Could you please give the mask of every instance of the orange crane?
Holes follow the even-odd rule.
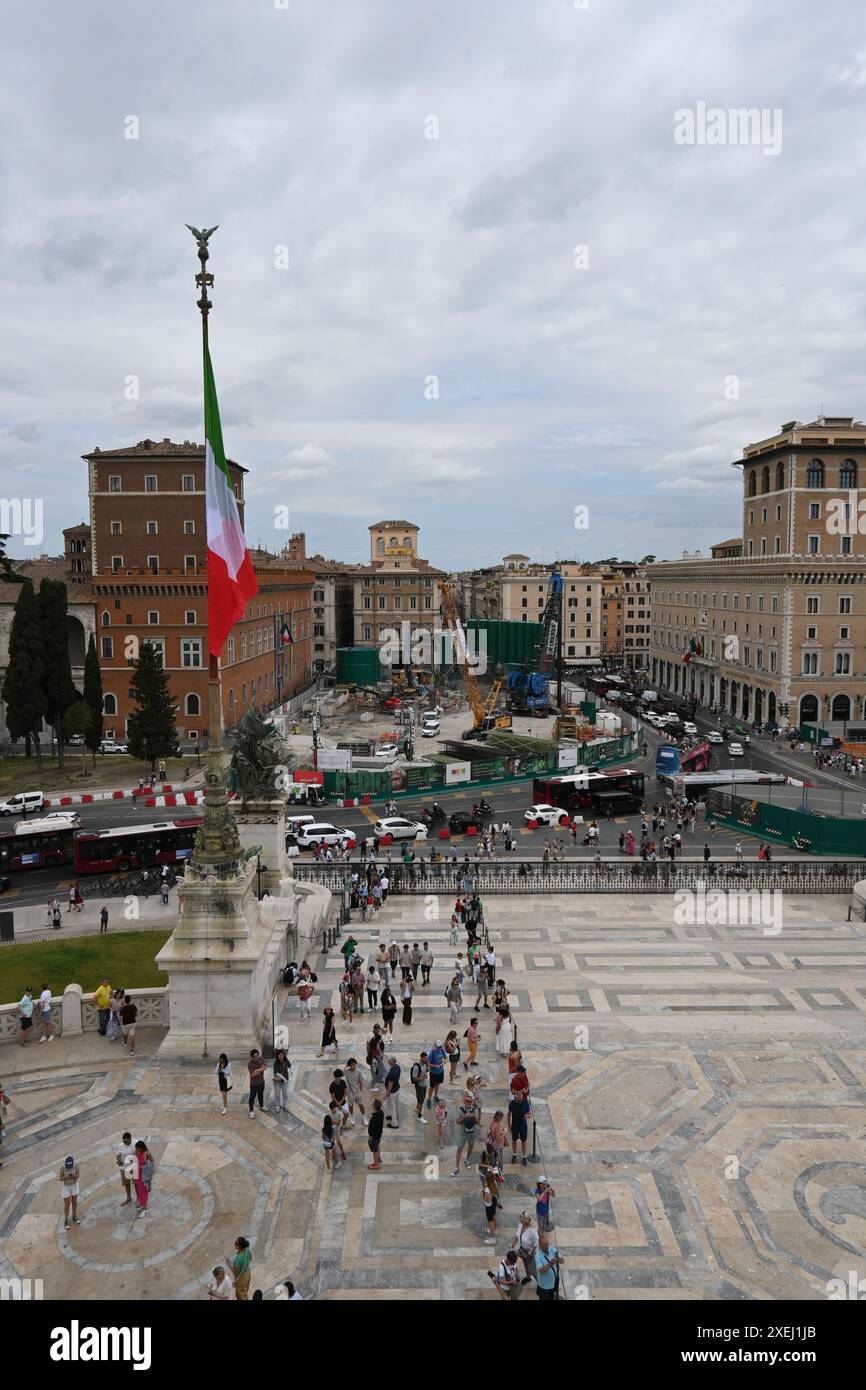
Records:
[[[475,729],[479,728],[495,709],[499,694],[504,684],[504,677],[495,680],[487,697],[482,694],[473,666],[470,661],[465,633],[452,589],[446,582],[440,581],[443,613],[447,624],[454,633],[455,658],[461,666],[471,708],[473,712]]]

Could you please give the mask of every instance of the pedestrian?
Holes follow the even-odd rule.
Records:
[[[517,1256],[514,1250],[508,1250],[499,1265],[496,1275],[491,1275],[498,1292],[504,1300],[515,1299],[519,1297],[521,1287],[519,1273],[517,1266]]]
[[[742,862],[743,856],[742,843],[738,839],[735,843],[735,857],[738,862]]]
[[[383,985],[388,985],[390,976],[390,961],[388,951],[383,943],[380,943],[376,957],[375,964],[376,968],[380,975],[381,981]]]
[[[544,1175],[540,1175],[534,1193],[536,1204],[536,1219],[539,1233],[548,1230],[550,1225],[550,1199],[556,1195],[555,1190],[551,1188]]]
[[[163,878],[160,885],[160,893],[161,905],[167,906],[169,902],[169,884],[167,879]]]
[[[155,1170],[154,1160],[145,1141],[139,1140],[135,1144],[137,1170],[135,1178],[136,1196],[139,1216],[145,1216],[149,1214],[148,1207],[150,1193]]]
[[[471,1159],[475,1143],[477,1120],[477,1113],[474,1093],[465,1090],[457,1118],[457,1127],[458,1143],[456,1153],[456,1165],[451,1176],[458,1175],[464,1148],[466,1149],[465,1167],[471,1167]]]
[[[411,955],[408,943],[405,943],[400,954],[400,960],[401,978],[405,980],[411,973]]]
[[[444,1047],[450,1065],[449,1084],[455,1084],[456,1075],[460,1062],[460,1046],[457,1037],[456,1030],[451,1030],[446,1036]]]
[[[706,842],[703,847],[703,859],[704,863],[710,862],[711,854],[709,846]]]
[[[322,1057],[325,1048],[333,1046],[335,1056],[339,1050],[336,1029],[335,1014],[332,1006],[326,1005],[323,1010],[322,1021],[322,1034],[321,1045],[316,1057]]]
[[[448,1004],[449,1010],[449,1021],[454,1024],[457,1020],[459,1010],[462,1005],[462,991],[458,977],[454,975],[449,985],[444,992],[444,996]]]
[[[381,1101],[377,1098],[372,1103],[371,1115],[368,1124],[368,1147],[372,1156],[372,1161],[366,1166],[371,1170],[376,1170],[382,1167],[380,1148],[385,1117]]]
[[[250,1056],[247,1066],[249,1077],[249,1094],[248,1101],[250,1118],[254,1117],[255,1102],[258,1101],[260,1111],[264,1110],[265,1078],[265,1062],[258,1049],[253,1047],[250,1052]]]
[[[20,1046],[26,1046],[30,1044],[33,1025],[34,1002],[32,996],[32,989],[29,985],[24,991],[19,1006]]]
[[[423,1114],[423,1109],[428,1089],[429,1067],[429,1060],[427,1051],[422,1051],[418,1061],[413,1063],[410,1072],[410,1080],[415,1089],[416,1101],[416,1118],[422,1123],[426,1125],[427,1121]]]
[[[381,981],[381,976],[375,965],[371,964],[368,968],[365,984],[367,992],[368,1007],[372,1011],[377,1007],[379,986]]]
[[[434,1101],[438,1101],[439,1087],[444,1083],[444,1070],[446,1058],[446,1054],[442,1040],[436,1040],[428,1055],[429,1079],[429,1089],[426,1104],[426,1109],[431,1109]]]
[[[100,912],[100,934],[104,934],[107,933],[109,915],[107,907],[103,906]]]
[[[399,1128],[399,1098],[401,1069],[396,1058],[392,1056],[387,1059],[388,1068],[385,1078],[385,1089],[387,1121],[387,1128]]]
[[[64,1164],[59,1173],[63,1200],[64,1228],[68,1228],[71,1209],[72,1224],[80,1224],[77,1217],[78,1201],[80,1194],[80,1171],[72,1155],[66,1157]]]
[[[250,1243],[245,1237],[238,1237],[234,1244],[234,1252],[227,1262],[234,1286],[235,1298],[239,1301],[248,1301],[249,1290],[251,1275],[251,1254]]]
[[[339,990],[341,1006],[341,1018],[351,1025],[355,1004],[355,999],[351,976],[348,970],[343,973],[339,986]]]
[[[131,1054],[135,1052],[136,1021],[138,1011],[129,994],[123,994],[123,1004],[120,1010],[120,1019],[122,1039]]]
[[[449,942],[450,946],[457,946],[459,941],[459,924],[457,914],[452,914],[450,927]]]
[[[393,994],[388,985],[383,989],[380,999],[380,1005],[382,1013],[383,1027],[389,1035],[393,1035],[393,1022],[397,1008],[397,1004]]]
[[[527,1112],[528,1100],[517,1097],[512,1093],[512,1098],[509,1103],[509,1116],[511,1136],[512,1156],[512,1164],[517,1163],[517,1146],[519,1142],[522,1147],[522,1165],[526,1167],[528,1163],[527,1152],[527,1141],[528,1133]]]
[[[415,988],[415,983],[410,972],[401,982],[402,1020],[403,1024],[407,1026],[411,1025],[412,1019],[412,1001]]]
[[[371,1072],[371,1091],[378,1091],[384,1082],[383,1047],[382,1028],[377,1023],[373,1028],[373,1033],[367,1043],[366,1062]]]
[[[109,1018],[107,1026],[107,1036],[110,1041],[116,1041],[121,1035],[120,1011],[123,1007],[125,991],[119,987],[111,994],[109,1004]]]
[[[302,1020],[311,1020],[312,1008],[312,1001],[314,993],[314,987],[317,977],[311,973],[305,962],[301,967],[297,987],[299,1006],[299,1015]]]
[[[124,1132],[121,1137],[121,1141],[116,1151],[116,1162],[119,1169],[122,1186],[125,1193],[125,1199],[120,1205],[124,1206],[130,1204],[132,1200],[132,1186],[137,1173],[136,1151],[132,1141],[130,1132]]]
[[[289,1073],[291,1066],[284,1049],[280,1048],[276,1050],[273,1065],[273,1085],[274,1091],[273,1098],[275,1110],[289,1112],[288,1095]]]
[[[444,1098],[437,1098],[436,1117],[438,1140],[438,1147],[442,1147],[445,1141],[445,1131],[448,1111]]]
[[[227,1096],[232,1087],[232,1066],[226,1054],[221,1052],[214,1072],[217,1076],[221,1110],[222,1115],[227,1114]]]
[[[548,1234],[545,1230],[539,1234],[539,1246],[535,1257],[537,1298],[541,1301],[553,1301],[557,1300],[560,1278],[559,1270],[562,1260],[555,1245],[551,1242]]]
[[[53,929],[60,929],[62,926],[62,917],[59,903],[55,897],[51,912],[51,921]]]
[[[41,1016],[42,1032],[39,1043],[52,1041],[54,1034],[54,1025],[52,1021],[52,997],[51,992],[47,984],[43,984],[39,1002]]]
[[[432,951],[430,950],[428,942],[423,942],[420,960],[422,979],[422,986],[429,984],[430,974],[434,959]]]
[[[524,1274],[520,1284],[528,1284],[535,1275],[535,1256],[538,1249],[539,1239],[538,1233],[533,1227],[530,1215],[526,1212],[522,1212],[520,1216],[516,1235],[511,1242],[511,1247],[516,1253],[524,1268]]]
[[[349,1123],[353,1128],[355,1124],[355,1108],[356,1104],[362,1117],[366,1118],[366,1112],[363,1100],[363,1078],[355,1058],[351,1057],[347,1060],[344,1078],[347,1088],[347,1100],[349,1111]]]
[[[398,966],[400,961],[400,953],[398,945],[396,941],[391,941],[389,948],[389,965],[392,979],[396,980]]]
[[[477,1058],[477,1050],[481,1035],[478,1026],[478,1020],[476,1016],[470,1019],[469,1026],[463,1035],[468,1044],[468,1059],[464,1060],[464,1070],[468,1072],[470,1067],[474,1069]]]
[[[510,1055],[514,1034],[514,1022],[511,1016],[509,1003],[505,999],[497,1011],[496,1051],[498,1055],[507,1059]]]
[[[208,1298],[212,1301],[225,1301],[230,1300],[233,1292],[232,1285],[226,1274],[224,1267],[219,1265],[213,1268],[211,1282],[208,1286]]]
[[[499,1200],[495,1187],[495,1181],[490,1185],[486,1185],[482,1187],[481,1197],[484,1208],[487,1225],[487,1235],[485,1239],[485,1244],[492,1245],[496,1244],[496,1219]]]
[[[76,887],[73,882],[68,891],[68,900],[67,915],[70,915],[75,905],[75,899]]]
[[[421,950],[417,942],[414,942],[410,954],[412,976],[413,980],[417,982],[418,973],[421,961]]]

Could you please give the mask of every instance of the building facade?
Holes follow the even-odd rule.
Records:
[[[368,565],[353,569],[353,637],[355,646],[379,646],[384,642],[393,642],[393,634],[403,632],[402,623],[408,623],[411,635],[428,634],[431,657],[435,660],[439,648],[433,634],[442,627],[440,581],[446,574],[418,556],[419,528],[410,521],[381,521],[370,526],[371,559]]]
[[[849,417],[822,417],[806,425],[791,421],[770,438],[747,446],[733,466],[742,470],[743,537],[714,545],[711,559],[692,554],[653,566],[651,680],[672,693],[686,694],[747,721],[800,725],[804,722],[839,723],[864,718],[866,695],[866,543],[860,529],[858,480],[866,475],[866,425]]]

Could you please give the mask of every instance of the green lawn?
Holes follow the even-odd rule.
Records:
[[[45,982],[56,996],[61,996],[67,983],[78,983],[86,994],[93,992],[103,977],[107,977],[113,987],[142,988],[167,985],[169,977],[156,966],[154,958],[170,935],[170,931],[148,931],[86,937],[8,946],[0,949],[0,999],[7,1003],[17,1001],[27,986],[31,986],[37,996]]]

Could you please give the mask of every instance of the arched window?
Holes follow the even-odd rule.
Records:
[[[376,551],[377,555],[384,555],[385,551],[385,543],[383,538],[379,538],[376,543]]]
[[[823,487],[824,483],[824,466],[822,461],[814,459],[807,464],[806,477],[806,487],[817,488]]]
[[[233,711],[235,704],[235,693],[233,687],[229,691],[229,709]]]
[[[397,537],[392,536],[389,540],[389,548],[393,548],[398,546],[399,542]]]
[[[784,490],[785,482],[784,464],[780,461],[776,467],[776,490]]]
[[[754,469],[749,472],[747,494],[750,497],[754,497],[757,492],[757,475]]]
[[[198,716],[201,712],[199,695],[195,693],[186,694],[185,701],[185,713],[189,716]]]
[[[769,466],[765,465],[762,470],[762,493],[769,493],[770,489],[770,473]]]
[[[245,631],[241,635],[241,661],[246,660],[247,654],[247,635]]]
[[[403,546],[406,548],[411,549],[411,538],[407,536],[403,538]]]
[[[857,484],[857,465],[855,461],[850,459],[846,459],[841,463],[839,481],[840,487],[851,489],[856,488]]]
[[[111,623],[109,610],[104,610],[101,616],[101,625],[104,627],[110,627]]]
[[[242,703],[246,705],[247,697],[247,688],[246,683],[243,683],[242,688]]]
[[[111,693],[106,693],[103,697],[103,715],[116,715],[118,711],[117,708],[117,699],[115,695]]]
[[[232,664],[235,660],[235,649],[234,636],[229,636],[227,644],[227,664]]]

